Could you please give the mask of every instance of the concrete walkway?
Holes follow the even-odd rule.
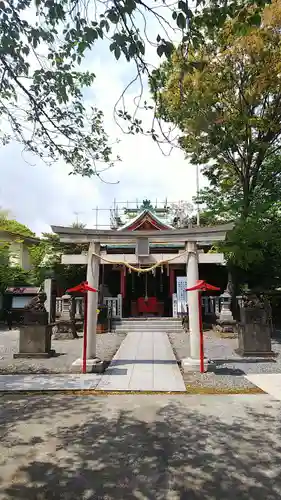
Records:
[[[281,402],[281,373],[276,373],[274,374],[256,374],[245,376],[248,380],[273,397]]]
[[[178,392],[187,391],[168,337],[166,333],[156,331],[152,332],[146,331],[144,332],[129,332],[118,350],[105,374],[98,385],[96,389],[114,391],[114,390],[131,391],[157,391],[161,392],[172,391]]]
[[[186,388],[166,333],[157,332],[132,332],[127,335],[113,359],[109,367],[104,374],[41,374],[19,375],[0,375],[0,391],[32,391],[81,390],[126,391],[186,392]]]

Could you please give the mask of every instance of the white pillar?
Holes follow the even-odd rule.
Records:
[[[198,292],[194,291],[190,291],[187,295],[188,295],[189,326],[190,338],[190,357],[195,359],[199,359],[200,355],[200,342],[199,319]],[[198,258],[196,244],[194,243],[188,243],[188,249],[187,272],[187,278],[188,288],[195,286],[198,279],[199,279]]]
[[[190,356],[191,357],[183,359],[181,363],[184,371],[187,372],[200,370],[200,337],[199,314],[198,291],[190,291],[187,298],[188,302],[189,328]],[[199,272],[198,259],[197,246],[195,242],[188,242],[187,245],[188,254],[187,263],[187,278],[188,288],[195,286],[197,281],[199,278]]]
[[[86,366],[87,372],[102,372],[104,369],[103,363],[96,355],[96,341],[97,319],[98,297],[98,292],[88,292],[87,302],[88,306],[87,315],[87,355]],[[99,268],[100,260],[98,256],[100,253],[100,243],[91,243],[89,246],[87,264],[87,279],[89,286],[98,289],[99,283]],[[83,353],[82,357],[73,362],[74,371],[81,371],[83,360]]]
[[[98,293],[88,292],[88,296],[87,298],[88,302],[87,321],[87,359],[96,358],[96,339],[97,319],[98,297]],[[99,285],[99,269],[100,259],[93,254],[100,255],[100,243],[91,243],[89,247],[88,255],[87,270],[87,279],[89,286],[98,289]]]
[[[52,279],[50,278],[44,280],[44,292],[45,292],[47,297],[44,305],[45,305],[46,310],[48,313],[48,321],[50,324],[52,317],[51,319],[52,313]]]

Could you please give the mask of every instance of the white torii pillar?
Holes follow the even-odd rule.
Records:
[[[184,372],[194,372],[200,371],[200,337],[199,314],[199,310],[198,291],[187,292],[188,296],[187,298],[188,304],[189,326],[190,356],[182,360],[181,365]],[[188,254],[187,261],[187,278],[188,288],[195,286],[196,282],[199,278],[199,274],[198,255],[196,242],[188,242],[187,245]],[[207,359],[204,363],[205,371],[207,368]]]
[[[87,353],[86,368],[87,372],[101,372],[103,369],[103,363],[96,355],[96,341],[97,319],[98,297],[98,293],[87,292],[87,308],[88,306],[87,315]],[[90,287],[98,289],[99,285],[99,268],[100,260],[98,256],[100,255],[100,243],[91,242],[89,246],[87,260],[87,272],[86,279]],[[83,356],[75,361],[74,360],[73,367],[79,368],[79,372],[82,368]]]

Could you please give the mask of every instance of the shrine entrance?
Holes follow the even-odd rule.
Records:
[[[53,232],[59,235],[61,242],[65,243],[88,244],[88,252],[62,256],[62,263],[69,264],[87,264],[86,280],[90,287],[98,289],[100,265],[117,265],[122,266],[120,274],[121,289],[120,298],[124,300],[128,296],[125,292],[126,277],[135,273],[139,276],[135,289],[144,294],[147,292],[147,296],[141,297],[139,312],[148,314],[155,313],[159,314],[159,306],[157,302],[157,297],[148,297],[150,290],[155,293],[154,273],[159,276],[159,294],[165,293],[164,288],[168,283],[163,279],[161,286],[161,274],[164,269],[176,264],[184,264],[186,273],[188,288],[192,288],[197,284],[199,277],[199,260],[206,254],[198,251],[198,245],[209,246],[215,242],[224,240],[227,232],[233,228],[232,224],[213,227],[190,227],[182,229],[157,229],[141,230],[137,227],[132,231],[127,228],[120,230],[101,230],[95,229],[52,226]],[[190,358],[184,360],[185,367],[189,366],[193,371],[199,368],[200,360],[200,340],[198,292],[190,291],[187,298],[188,302],[190,338]],[[93,371],[96,365],[99,366],[100,361],[96,356],[96,341],[98,294],[94,293],[88,296],[87,333],[87,369]],[[169,245],[171,253],[163,252],[163,245]],[[81,367],[82,362],[80,358],[73,362],[75,366]],[[114,245],[118,245],[118,253],[113,252]],[[144,275],[152,275],[146,279]],[[176,245],[176,251],[172,245]],[[171,277],[175,274],[169,273]]]
[[[138,273],[133,271],[126,274],[126,294],[123,300],[123,313],[125,317],[137,317],[141,316],[145,317],[162,316],[170,316],[172,312],[172,308],[171,297],[169,297],[169,277],[167,274],[167,269],[159,267],[150,273]]]

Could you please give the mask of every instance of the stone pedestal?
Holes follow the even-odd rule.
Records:
[[[55,323],[52,329],[53,339],[56,340],[63,340],[76,339],[78,338],[76,326],[74,321],[66,320],[64,320],[60,318]]]
[[[237,322],[232,318],[228,319],[218,319],[216,322],[215,329],[217,332],[224,333],[232,333],[236,335],[234,335],[236,338],[237,332]]]
[[[55,354],[55,350],[51,350],[51,333],[50,329],[45,325],[33,324],[35,325],[30,325],[20,327],[19,348],[19,353],[15,353],[13,357],[16,358],[45,358],[53,356]]]
[[[105,369],[105,365],[103,361],[98,358],[90,358],[86,360],[86,373],[103,373]],[[83,366],[83,359],[79,358],[72,363],[72,372],[77,373],[81,373]]]
[[[185,358],[181,360],[181,366],[184,373],[196,372],[200,372],[200,359],[197,359],[189,357],[190,358]],[[207,358],[204,358],[204,372],[207,372],[210,362]]]
[[[271,331],[266,312],[263,308],[248,307],[246,308],[241,308],[240,312],[241,316],[241,321],[238,325],[238,346],[237,353],[242,356],[251,356],[272,357],[276,355],[271,348]]]

